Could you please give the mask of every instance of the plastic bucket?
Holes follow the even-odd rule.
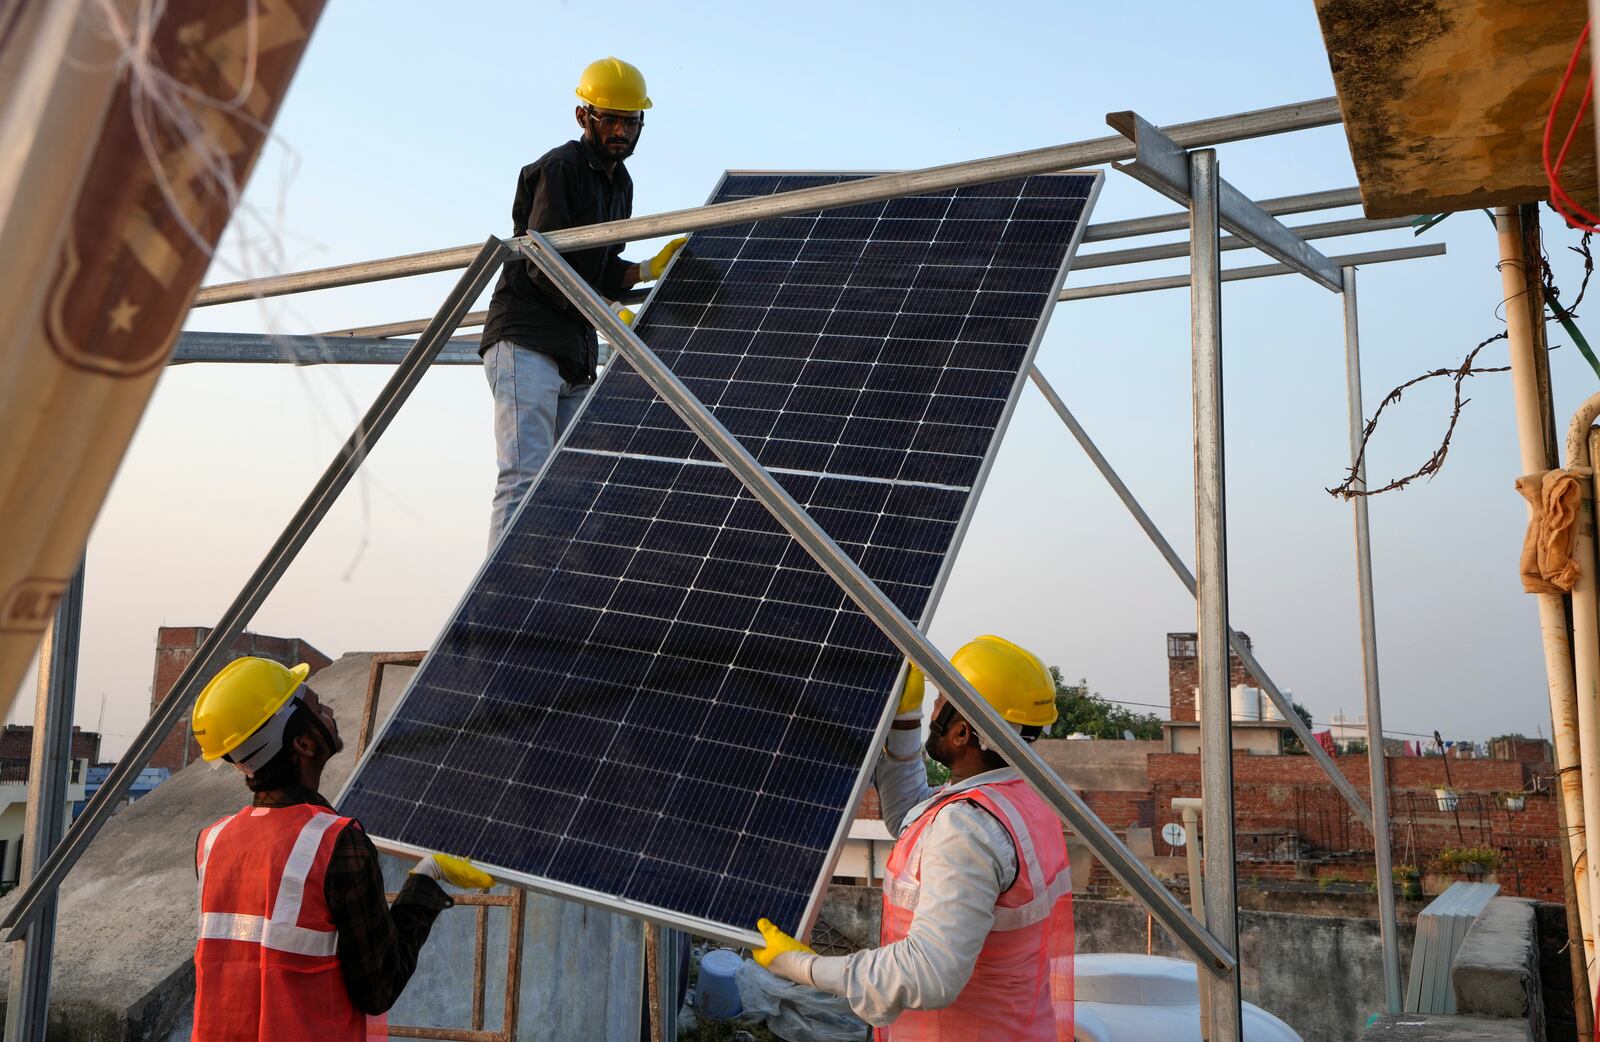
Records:
[[[703,1017],[713,1020],[731,1019],[743,1012],[736,977],[743,959],[735,952],[725,949],[713,949],[701,958],[696,998],[696,1009]]]

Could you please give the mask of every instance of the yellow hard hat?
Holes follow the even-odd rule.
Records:
[[[587,103],[598,108],[619,111],[639,111],[652,107],[643,75],[635,66],[614,57],[608,57],[590,63],[581,75],[575,94]]]
[[[1027,727],[1046,727],[1058,718],[1053,677],[1041,660],[1016,644],[994,635],[985,635],[972,640],[955,652],[950,661],[970,684],[1009,722]]]
[[[310,672],[310,667],[304,663],[288,668],[274,661],[257,657],[241,657],[225,665],[200,693],[192,713],[192,732],[199,744],[205,761],[214,761],[232,752],[278,713],[288,702]]]

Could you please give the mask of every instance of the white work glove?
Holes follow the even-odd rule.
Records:
[[[409,874],[424,876],[437,883],[446,882],[463,889],[486,890],[495,885],[495,880],[467,859],[436,853],[422,857]]]

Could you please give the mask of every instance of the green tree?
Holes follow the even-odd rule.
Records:
[[[1062,738],[1075,733],[1102,739],[1120,739],[1129,731],[1138,739],[1158,739],[1162,736],[1161,720],[1154,714],[1137,712],[1111,702],[1090,691],[1085,678],[1074,684],[1065,684],[1060,668],[1052,666],[1050,671],[1056,690],[1056,703],[1059,715],[1057,721],[1046,730],[1044,737]]]
[[[1308,755],[1307,751],[1296,734],[1292,730],[1283,734],[1283,750],[1286,755]],[[1309,710],[1297,702],[1292,702],[1291,705],[1294,711],[1301,719],[1309,731],[1313,726],[1313,719]]]

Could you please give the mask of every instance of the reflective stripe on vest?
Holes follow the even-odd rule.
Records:
[[[324,835],[340,818],[331,812],[318,812],[303,825],[287,858],[274,901],[270,919],[255,915],[200,911],[199,937],[203,940],[228,940],[259,944],[268,949],[305,956],[330,957],[337,953],[338,931],[315,930],[298,926],[306,882]],[[199,866],[200,886],[203,901],[205,865],[217,836],[240,815],[236,815],[215,826],[205,840]]]
[[[1010,799],[994,786],[978,786],[971,790],[962,790],[935,804],[922,816],[929,817],[950,803],[962,801],[968,794],[979,790],[1005,818],[1016,848],[1018,876],[1026,875],[1032,897],[1025,904],[1014,906],[996,905],[992,931],[1008,931],[1026,928],[1048,919],[1057,901],[1072,892],[1070,872],[1062,870],[1047,884],[1044,879],[1032,836],[1020,813]],[[915,912],[920,896],[920,866],[927,829],[925,824],[918,834],[901,876],[897,877],[886,869],[882,885],[884,898],[892,906],[911,912]]]
[[[201,913],[199,935],[202,940],[227,940],[259,944],[273,950],[313,957],[329,957],[336,954],[338,936],[336,931],[322,931],[309,929],[252,915],[221,913]]]

